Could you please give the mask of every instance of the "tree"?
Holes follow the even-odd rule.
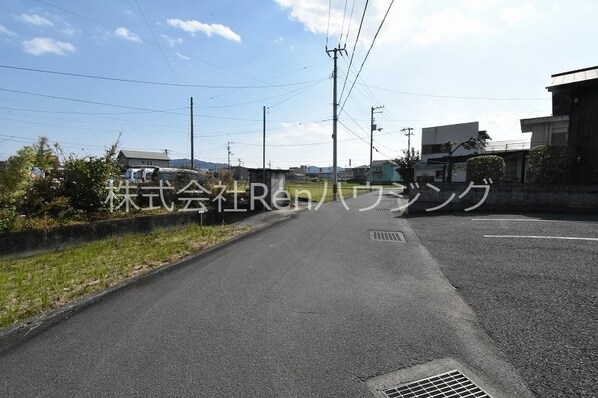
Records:
[[[31,177],[31,171],[34,163],[35,155],[34,149],[29,146],[25,146],[18,150],[16,154],[8,159],[0,169],[0,207],[14,207],[18,205],[27,191]]]
[[[49,172],[58,168],[59,162],[58,158],[50,146],[48,138],[45,136],[40,136],[37,143],[33,145],[33,149],[35,152],[34,166],[35,166],[42,170],[47,176]],[[57,143],[53,146],[57,150],[61,149],[60,148]]]
[[[107,189],[108,183],[111,179],[117,179],[120,173],[116,158],[117,148],[119,143],[120,135],[119,139],[107,149],[103,157],[95,157],[91,156],[83,159],[78,159],[73,156],[66,161],[64,169],[65,189],[65,194],[70,198],[70,204],[74,209],[83,210],[88,214],[97,213],[107,209],[105,201],[108,193]]]
[[[411,148],[411,150],[406,152],[405,156],[401,158],[396,159],[395,163],[397,166],[396,170],[401,176],[405,184],[410,184],[408,183],[414,182],[414,166],[420,162],[420,153],[416,152],[414,148]]]
[[[485,140],[478,137],[472,137],[467,140],[460,143],[456,141],[448,141],[443,144],[445,151],[448,152],[448,157],[450,158],[455,151],[459,148],[462,147],[469,150],[475,150],[484,148],[486,144]],[[452,182],[452,178],[453,160],[449,159],[448,164],[447,171],[447,175],[446,182]]]

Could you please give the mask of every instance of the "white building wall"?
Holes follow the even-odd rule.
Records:
[[[437,158],[448,154],[445,152],[436,152],[429,154],[423,154],[424,150],[424,146],[431,145],[442,145],[448,141],[454,141],[460,143],[466,141],[472,137],[478,137],[479,127],[479,122],[469,122],[460,124],[432,127],[422,129],[422,161],[426,161],[430,158]],[[475,151],[468,150],[464,148],[458,148],[453,154],[453,156],[465,155],[470,154]]]

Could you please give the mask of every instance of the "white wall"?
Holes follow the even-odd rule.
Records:
[[[451,125],[432,127],[422,129],[422,150],[424,145],[441,145],[449,141],[455,141],[459,143],[466,141],[472,137],[478,137],[479,127],[479,122],[469,122],[471,123],[466,123]],[[453,156],[466,155],[475,151],[459,148],[453,154]],[[423,161],[427,161],[428,158],[435,158],[448,154],[440,152],[442,153],[422,155],[421,157]]]

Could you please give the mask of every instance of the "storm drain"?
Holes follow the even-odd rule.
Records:
[[[458,398],[465,397],[478,398],[483,397],[488,398],[492,397],[460,372],[455,370],[449,372],[410,383],[397,387],[387,389],[383,391],[387,398],[421,398],[425,397],[442,398]]]
[[[370,231],[370,238],[371,240],[387,242],[405,242],[404,236],[401,232],[379,231]]]
[[[377,212],[382,213],[390,213],[393,211],[390,209],[376,209],[373,211]]]

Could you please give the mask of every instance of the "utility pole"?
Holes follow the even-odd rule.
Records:
[[[228,167],[229,173],[231,170],[231,163],[230,158],[232,154],[230,146],[231,142],[229,141],[227,144],[228,160],[227,165],[228,163]]]
[[[193,97],[190,97],[190,131],[191,159],[191,170],[194,170],[194,136],[193,105]]]
[[[265,184],[266,182],[266,169],[265,164],[266,166],[266,159],[265,161],[266,155],[266,106],[263,106],[263,150],[262,179],[262,183]]]
[[[332,134],[333,142],[333,190],[332,201],[337,201],[338,180],[337,167],[337,124],[338,120],[337,109],[338,105],[337,98],[337,83],[338,71],[337,64],[338,54],[343,52],[347,53],[345,48],[340,48],[340,46],[331,50],[326,49],[326,53],[330,56],[330,53],[333,53],[334,66],[333,71],[333,136]]]
[[[404,129],[400,130],[406,134],[404,135],[408,137],[407,159],[408,161],[410,158],[410,153],[411,149],[410,140],[411,136],[415,134],[413,133],[412,132],[413,128],[409,127],[405,127],[407,128],[402,128]]]
[[[378,128],[376,124],[375,125],[374,114],[377,113],[381,113],[381,110],[380,112],[376,112],[376,110],[382,109],[385,107],[383,106],[380,106],[376,107],[371,107],[371,123],[370,156],[370,160],[369,177],[368,179],[371,187],[372,179],[373,156],[373,134],[375,130],[381,130],[381,128]]]

